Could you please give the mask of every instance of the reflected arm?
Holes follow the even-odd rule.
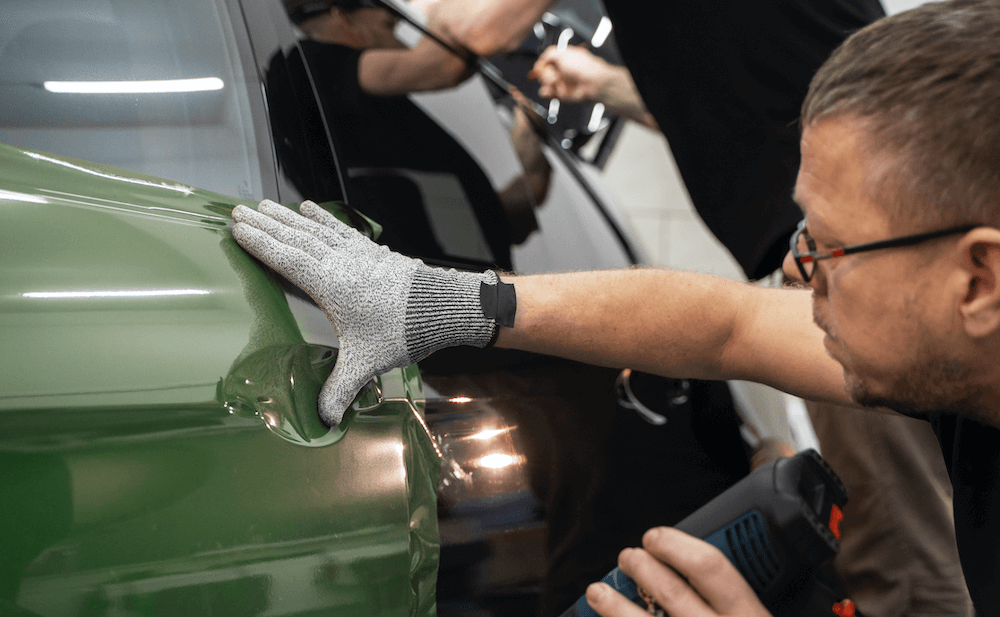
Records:
[[[480,56],[490,56],[513,51],[545,12],[555,4],[555,0],[441,0],[441,14],[440,31],[445,38]]]
[[[433,91],[455,87],[472,75],[473,71],[465,61],[425,36],[413,49],[373,49],[365,51],[361,56],[358,69],[358,80],[363,91],[372,96],[390,96],[401,95],[411,92]]]

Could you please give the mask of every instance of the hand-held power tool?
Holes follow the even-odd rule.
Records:
[[[815,450],[811,449],[760,467],[676,525],[677,529],[705,540],[720,549],[743,576],[770,612],[777,617],[788,615],[844,617],[862,617],[841,589],[830,563],[839,549],[839,525],[847,498],[846,489],[836,474]],[[658,607],[646,605],[634,581],[616,567],[602,580],[655,615]],[[562,617],[598,617],[582,596]]]

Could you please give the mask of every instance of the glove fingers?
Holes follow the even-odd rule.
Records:
[[[329,246],[335,248],[339,248],[345,245],[345,236],[338,230],[295,212],[288,208],[267,200],[263,200],[258,207],[258,211],[293,229],[302,231],[320,240]],[[303,202],[310,205],[324,213],[326,212],[311,202]],[[343,226],[350,228],[331,216],[334,221]]]
[[[359,237],[366,237],[349,225],[341,221],[334,216],[311,201],[304,201],[300,207],[300,213],[305,216],[346,240],[350,240]]]
[[[318,282],[322,280],[322,270],[319,261],[300,249],[290,246],[249,224],[237,221],[233,228],[233,235],[238,244],[255,257],[296,285],[302,288],[316,300]]]
[[[307,232],[292,228],[271,216],[266,212],[256,211],[241,205],[233,209],[233,217],[236,222],[251,226],[265,233],[281,243],[303,251],[316,260],[322,260],[330,256],[330,248],[320,240]],[[285,208],[278,206],[294,215],[295,213]]]

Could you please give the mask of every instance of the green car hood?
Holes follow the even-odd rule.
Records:
[[[0,606],[42,615],[84,611],[90,614],[287,614],[336,609],[337,615],[433,615],[438,548],[435,497],[439,461],[416,406],[421,392],[415,368],[390,372],[362,393],[340,427],[328,430],[316,417],[315,396],[336,361],[335,337],[316,307],[297,295],[235,245],[228,226],[235,199],[171,182],[81,161],[0,145],[0,464],[5,472],[0,494]]]

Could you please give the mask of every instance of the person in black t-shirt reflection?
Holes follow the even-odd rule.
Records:
[[[398,19],[385,9],[364,4],[358,0],[323,0],[318,2],[284,1],[290,18],[308,38],[301,42],[301,49],[311,73],[328,120],[353,206],[385,226],[380,241],[403,253],[444,261],[457,257],[477,259],[502,268],[512,268],[510,246],[524,241],[538,227],[533,210],[547,195],[550,171],[539,141],[522,110],[516,106],[512,140],[525,173],[498,190],[466,149],[451,135],[405,95],[409,93],[446,89],[459,85],[472,74],[465,60],[425,36],[410,49],[394,36]],[[445,238],[436,237],[428,211],[433,199],[457,203],[472,210],[483,238],[483,245],[466,254],[454,254]],[[434,5],[428,5],[429,28],[434,26]]]

